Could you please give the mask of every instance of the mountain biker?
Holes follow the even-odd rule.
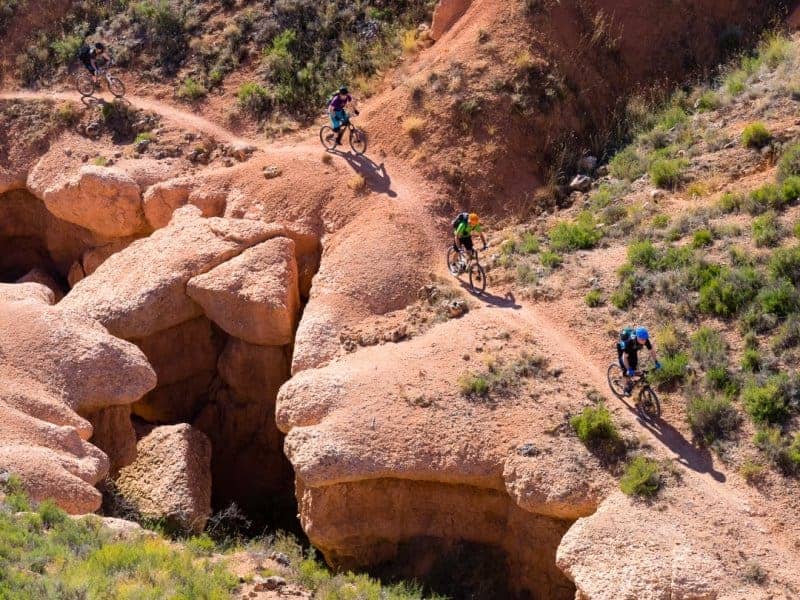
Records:
[[[644,327],[637,327],[637,328],[624,330],[617,345],[618,359],[621,368],[626,381],[624,391],[625,395],[630,395],[633,388],[633,382],[631,378],[635,376],[638,365],[638,353],[643,347],[648,350],[656,368],[660,370],[661,366],[657,359],[656,353],[651,342],[648,330]]]
[[[487,242],[481,226],[479,216],[475,213],[460,213],[453,222],[454,232],[454,249],[460,253],[462,248],[468,251],[471,255],[475,253],[472,237],[475,233],[479,234],[483,244],[483,251],[487,250]]]
[[[349,123],[348,113],[345,109],[348,104],[352,104],[354,115],[360,114],[356,106],[356,102],[350,94],[347,86],[342,86],[330,99],[328,105],[328,112],[332,123],[333,131],[337,134],[335,142],[337,145],[341,144],[341,139],[344,132],[344,126]]]
[[[108,55],[106,52],[106,46],[101,42],[96,42],[92,47],[85,44],[80,47],[78,55],[79,59],[93,76],[96,76],[98,71],[98,63],[102,64],[108,61]]]

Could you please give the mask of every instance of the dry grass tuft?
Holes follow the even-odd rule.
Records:
[[[365,191],[367,186],[366,181],[364,177],[360,175],[354,175],[347,183],[348,187],[350,187],[353,191],[357,192],[361,192]]]
[[[426,125],[426,121],[419,117],[408,117],[403,123],[403,129],[405,133],[412,137],[418,137],[424,130]]]

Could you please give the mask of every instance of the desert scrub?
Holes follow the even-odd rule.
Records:
[[[639,153],[635,146],[631,145],[623,149],[612,158],[609,163],[609,172],[614,178],[629,181],[634,181],[646,173],[646,163]]]
[[[254,82],[249,82],[241,85],[237,92],[237,101],[239,106],[250,114],[255,117],[261,117],[271,109],[271,99],[268,91],[262,86]]]
[[[764,313],[771,314],[782,318],[796,312],[800,306],[800,296],[794,285],[788,280],[784,279],[764,287],[759,293],[756,299],[761,309]]]
[[[691,345],[693,358],[705,369],[727,365],[727,345],[721,334],[717,331],[707,326],[702,326],[691,336]]]
[[[556,224],[549,234],[550,241],[552,249],[558,251],[569,251],[591,249],[596,246],[603,236],[602,230],[598,228],[593,215],[588,211],[581,212],[574,222],[562,221]]]
[[[702,229],[695,232],[693,236],[692,243],[692,248],[700,248],[712,245],[714,237],[711,231],[707,229]]]
[[[657,187],[665,189],[674,189],[681,183],[682,175],[682,171],[686,164],[685,161],[678,159],[656,159],[651,164],[648,170],[651,180]]]
[[[591,308],[596,308],[602,306],[604,302],[602,292],[599,290],[592,290],[587,293],[584,299],[587,306]]]
[[[786,475],[800,475],[800,434],[796,434],[793,439],[785,437],[778,427],[770,427],[757,432],[754,438],[754,443],[764,454],[772,464]]]
[[[800,176],[800,143],[789,146],[783,153],[779,162],[778,169],[778,179],[782,182],[792,176]]]
[[[511,362],[487,360],[487,371],[480,373],[468,372],[463,374],[458,381],[460,394],[466,398],[474,397],[485,398],[491,395],[502,395],[518,388],[524,379],[535,376],[542,376],[546,374],[547,359],[542,356],[523,353]]]
[[[571,418],[570,423],[579,439],[593,452],[601,454],[605,458],[611,459],[621,456],[625,451],[625,446],[608,410],[602,402],[596,406],[585,407],[581,413]]]
[[[742,392],[742,399],[748,413],[757,424],[772,424],[785,422],[789,415],[789,378],[785,373],[770,376],[764,380],[752,379],[745,386]]]
[[[675,384],[682,382],[686,376],[689,363],[689,358],[687,354],[683,352],[677,352],[673,354],[666,354],[660,359],[661,369],[653,370],[648,373],[648,380],[654,385],[661,386]]]
[[[687,409],[687,419],[694,435],[709,445],[715,441],[727,439],[739,426],[740,420],[739,415],[728,398],[712,396],[697,398],[689,402]]]
[[[659,262],[660,258],[660,254],[656,247],[648,240],[634,242],[629,245],[628,250],[628,259],[632,265],[648,269],[655,269]]]
[[[659,464],[655,461],[641,456],[637,456],[628,465],[620,481],[620,488],[626,495],[633,496],[651,497],[655,495],[661,487],[662,481]]]
[[[752,237],[754,242],[757,247],[776,246],[783,235],[782,229],[775,213],[771,211],[754,219],[752,223]]]
[[[699,293],[698,307],[701,312],[721,317],[729,317],[736,314],[743,308],[757,295],[761,281],[760,277],[757,271],[751,267],[742,267],[733,269],[726,267],[718,267],[715,274],[713,271],[707,273],[708,277],[700,286]],[[701,272],[699,277],[705,276]]]
[[[748,148],[759,149],[767,145],[771,140],[771,134],[763,122],[754,122],[745,127],[742,134],[742,144]]]
[[[737,212],[739,212],[744,204],[745,198],[743,194],[735,192],[725,192],[720,198],[718,205],[720,211],[726,214]]]
[[[178,96],[185,100],[194,101],[204,97],[207,95],[207,89],[198,81],[191,77],[187,77],[183,81],[178,90]]]
[[[774,251],[771,256],[767,267],[770,277],[776,280],[781,280],[785,279],[792,282],[795,286],[800,285],[800,246],[796,246],[789,248],[780,248]]]
[[[412,138],[418,138],[423,132],[426,125],[426,121],[419,117],[409,117],[404,120],[402,125],[404,132]]]
[[[544,251],[539,254],[539,259],[541,264],[545,267],[551,269],[555,269],[559,267],[563,264],[563,258],[560,254],[547,250],[549,251]]]

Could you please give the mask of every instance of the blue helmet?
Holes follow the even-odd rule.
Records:
[[[636,338],[645,340],[649,340],[649,334],[648,330],[644,327],[638,327],[635,331]]]

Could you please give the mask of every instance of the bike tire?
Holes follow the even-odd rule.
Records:
[[[328,150],[333,150],[336,146],[336,134],[330,126],[324,125],[320,130],[320,140],[323,146]]]
[[[469,271],[469,279],[470,285],[474,293],[481,294],[485,291],[486,283],[486,276],[484,268],[479,264],[473,261]]]
[[[95,91],[95,83],[93,77],[87,73],[83,73],[77,77],[76,86],[78,91],[82,97],[89,97],[93,95]]]
[[[619,364],[613,363],[608,367],[607,374],[607,381],[612,392],[617,398],[621,399],[625,396],[624,389],[625,384],[623,376]]]
[[[660,403],[656,394],[650,386],[645,386],[639,393],[638,411],[642,418],[653,421],[659,418],[661,413]]]
[[[459,274],[458,262],[460,258],[459,253],[452,247],[448,249],[446,260],[447,262],[448,271],[452,274],[456,276]]]
[[[107,83],[109,90],[116,98],[120,98],[124,97],[125,93],[125,86],[123,82],[119,79],[110,75],[107,79]]]
[[[363,155],[367,149],[367,140],[366,133],[356,127],[352,127],[350,131],[349,142],[352,149],[356,154]]]

